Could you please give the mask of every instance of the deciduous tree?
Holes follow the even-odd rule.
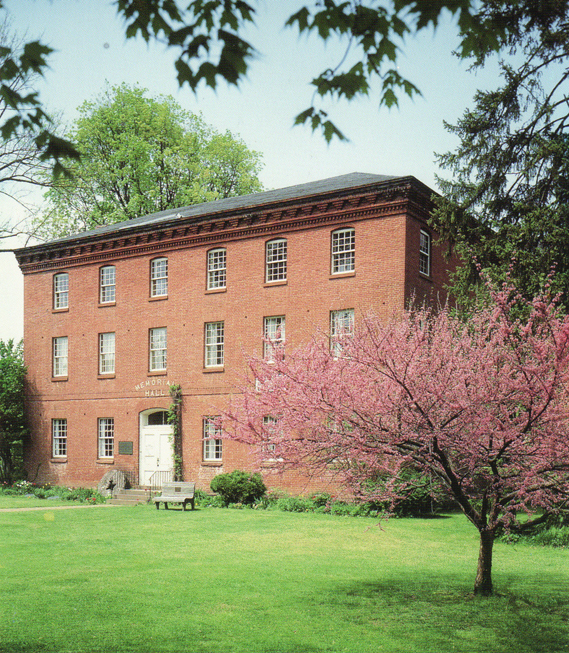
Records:
[[[36,218],[33,227],[34,235],[47,239],[66,235],[164,210],[262,190],[257,176],[261,166],[259,154],[251,150],[237,137],[228,132],[220,133],[208,125],[201,116],[184,110],[170,97],[149,98],[144,89],[122,85],[110,88],[93,102],[85,102],[79,109],[79,117],[68,135],[80,150],[81,158],[69,167],[72,176],[58,178],[46,194],[49,208]]]
[[[480,548],[474,591],[485,596],[492,592],[492,553],[495,537],[505,529],[522,530],[546,520],[550,514],[567,508],[569,496],[569,399],[567,393],[569,366],[569,318],[560,315],[555,300],[545,294],[528,303],[508,287],[490,293],[493,301],[487,307],[479,309],[464,323],[450,310],[412,309],[385,324],[372,317],[363,318],[356,333],[331,346],[328,338],[317,338],[299,350],[269,359],[252,358],[250,364],[252,380],[225,419],[226,436],[253,445],[262,461],[270,459],[277,470],[300,466],[316,475],[335,474],[338,481],[365,497],[396,502],[413,490],[413,474],[409,483],[402,482],[401,470],[414,469],[432,478],[438,492],[442,487],[480,533]]]
[[[26,370],[23,359],[23,348],[22,343],[16,344],[12,339],[5,342],[0,339],[0,479],[5,482],[12,483],[14,474],[21,462],[23,442],[27,432],[27,428],[24,407],[24,386]]]

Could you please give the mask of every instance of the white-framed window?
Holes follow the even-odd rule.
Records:
[[[226,288],[226,248],[218,248],[209,251],[207,258],[207,290],[223,289]]]
[[[332,232],[331,250],[332,274],[337,274],[351,272],[355,271],[355,229],[351,228],[343,228]]]
[[[98,418],[98,458],[114,458],[114,418],[108,417],[106,418]]]
[[[167,330],[166,326],[161,328],[154,328],[149,330],[149,371],[162,371],[167,369]]]
[[[277,429],[277,419],[272,416],[268,415],[263,417],[263,427],[268,437],[272,437],[275,433]],[[269,460],[275,460],[276,446],[274,443],[267,442],[264,446],[264,451]]]
[[[276,239],[266,243],[266,282],[286,281],[287,277],[287,239]]]
[[[53,355],[53,377],[63,377],[68,375],[68,339],[67,335],[62,337],[56,337],[52,339]]]
[[[429,276],[431,271],[431,236],[426,230],[420,230],[419,257],[419,273]]]
[[[221,322],[211,322],[205,324],[205,367],[215,367],[224,365],[224,322],[220,321]]]
[[[353,335],[354,331],[354,309],[344,309],[340,310],[335,310],[330,312],[330,336],[331,350],[335,355],[339,355],[342,349],[342,340]]]
[[[114,303],[116,299],[116,267],[111,265],[112,266],[104,266],[100,268],[100,303]]]
[[[99,374],[111,374],[115,372],[115,332],[110,332],[108,333],[103,333],[99,334]]]
[[[53,309],[65,309],[69,307],[69,277],[68,273],[59,273],[54,275],[53,280]]]
[[[221,429],[220,418],[211,416],[203,418],[203,461],[218,461],[222,460],[222,448]]]
[[[273,360],[278,353],[282,351],[285,339],[285,316],[281,315],[281,316],[264,317],[264,343],[263,352],[265,360]]]
[[[52,419],[52,455],[54,458],[61,457],[67,457],[67,419],[58,418],[56,419]]]
[[[155,297],[166,296],[168,293],[168,258],[156,258],[151,261],[150,266],[150,293],[151,297]]]

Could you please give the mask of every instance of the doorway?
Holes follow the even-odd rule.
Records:
[[[173,426],[167,422],[167,412],[162,409],[151,409],[140,413],[139,450],[140,454],[139,465],[139,485],[150,485],[153,475],[157,472],[164,472],[156,475],[154,480],[159,477],[160,485],[165,481],[173,479],[173,446],[172,442],[173,434]],[[166,475],[170,472],[170,478]]]

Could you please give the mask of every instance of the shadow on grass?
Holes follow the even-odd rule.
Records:
[[[439,633],[451,640],[456,632],[485,631],[491,634],[493,643],[492,651],[507,653],[553,653],[569,650],[569,588],[560,593],[556,589],[557,583],[555,578],[539,577],[539,583],[533,584],[537,577],[528,578],[528,587],[532,585],[535,590],[531,595],[497,591],[490,597],[477,596],[452,575],[422,578],[410,574],[378,580],[335,587],[333,603],[349,611],[353,607],[354,620],[358,621],[358,614],[363,608],[385,612],[393,611],[399,620],[406,620],[409,628],[423,629],[426,622]],[[554,588],[552,592],[548,592],[548,586]]]

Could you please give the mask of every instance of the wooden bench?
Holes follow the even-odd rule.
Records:
[[[164,503],[165,509],[168,509],[168,503],[182,503],[184,512],[186,509],[186,504],[190,503],[193,511],[195,507],[195,483],[183,482],[171,482],[163,484],[161,496],[152,497],[158,510],[160,503]]]

